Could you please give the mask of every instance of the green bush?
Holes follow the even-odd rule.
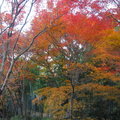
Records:
[[[22,116],[15,116],[10,119],[11,120],[23,120]]]
[[[44,118],[41,120],[52,120],[49,118]]]

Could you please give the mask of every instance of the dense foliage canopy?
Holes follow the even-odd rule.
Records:
[[[62,120],[66,119],[71,120],[119,120],[120,116],[120,4],[119,0],[48,0],[44,1],[40,0],[6,0],[1,2],[0,13],[0,118],[4,120],[45,120]],[[4,5],[8,4],[10,11],[1,10]],[[30,17],[30,12],[32,15],[32,20]],[[27,26],[27,22],[31,24]],[[24,29],[25,27],[29,27],[28,29]]]

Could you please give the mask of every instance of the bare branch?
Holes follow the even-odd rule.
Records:
[[[6,44],[5,42],[5,46],[3,43],[3,47],[2,45],[3,49],[2,61],[0,71],[0,75],[1,75],[4,69],[5,61],[6,61],[7,53],[9,44],[9,40]]]
[[[35,36],[34,37],[28,47],[19,54],[15,59],[15,61],[22,55],[30,49],[33,44],[35,39],[39,36],[46,32],[48,28],[46,27]]]
[[[3,90],[4,90],[7,83],[9,77],[12,71],[13,66],[15,61],[13,60],[15,59],[12,59],[9,69],[6,75],[3,83],[1,88],[0,89],[0,96],[2,94]]]
[[[24,23],[21,28],[19,32],[18,36],[14,44],[13,50],[13,52],[15,48],[19,39],[21,33],[27,22],[29,16],[32,10],[33,4],[32,2],[28,13],[25,19]]]

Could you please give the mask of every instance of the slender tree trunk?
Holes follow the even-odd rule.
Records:
[[[11,102],[12,100],[14,110],[13,110],[15,115],[17,115],[17,110],[15,102],[14,97],[11,91],[7,85],[7,88],[11,98]]]
[[[74,80],[71,80],[71,84],[72,90],[70,102],[70,119],[73,120],[73,111],[74,101],[74,97],[75,87],[73,81]]]

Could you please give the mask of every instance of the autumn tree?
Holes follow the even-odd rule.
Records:
[[[119,32],[119,1],[101,0],[100,1],[94,0],[60,0],[58,1],[54,0],[46,1],[46,9],[41,10],[42,0],[20,1],[10,1],[6,0],[11,10],[7,12],[1,10],[1,40],[0,44],[1,60],[0,72],[1,78],[0,84],[1,84],[1,106],[3,107],[12,101],[13,105],[11,108],[20,108],[22,114],[24,113],[23,109],[28,112],[28,101],[32,99],[26,97],[34,94],[36,97],[33,101],[37,107],[42,105],[41,111],[50,115],[52,119],[83,119],[96,119],[100,120],[103,119],[118,120],[119,116],[119,76],[120,67],[119,63],[120,57],[119,50],[120,46],[119,41],[120,37]],[[26,25],[33,7],[34,11],[34,17],[29,30],[23,31]],[[101,101],[105,106],[98,106]],[[3,0],[1,4],[1,9],[4,5],[4,0]],[[25,8],[30,7],[28,12]],[[113,8],[109,8],[112,4]],[[5,96],[2,96],[3,92]]]
[[[16,60],[18,60],[18,58],[22,56],[25,52],[29,50],[33,43],[35,39],[46,31],[48,27],[46,26],[38,31],[34,36],[27,38],[25,38],[25,36],[23,33],[23,31],[28,20],[31,12],[36,2],[40,4],[42,2],[40,1],[32,0],[27,1],[23,0],[17,1],[10,1],[6,0],[6,1],[3,0],[1,3],[1,11],[0,16],[1,14],[1,34],[0,32],[1,38],[1,43],[0,41],[1,49],[0,47],[1,55],[1,67],[0,71],[1,79],[1,93],[0,91],[1,95],[4,89],[7,84],[8,79],[12,71],[12,69]],[[3,10],[4,5],[7,5],[7,3],[9,7],[9,11],[7,11]],[[28,45],[25,44],[27,43]],[[28,7],[30,8],[27,8]],[[27,9],[29,10],[26,10]],[[24,40],[25,39],[27,40]]]
[[[32,13],[34,18],[34,15],[37,9],[37,5],[42,3],[42,1],[40,0],[2,0],[0,6],[0,39],[1,37],[0,46],[0,90],[1,100],[0,104],[4,106],[8,102],[3,102],[4,94],[6,99],[7,98],[6,95],[11,97],[13,104],[16,99],[12,95],[16,90],[19,85],[17,85],[16,79],[14,75],[19,78],[16,74],[17,71],[14,71],[17,64],[21,62],[21,59],[27,60],[23,58],[26,57],[25,53],[30,49],[34,42],[36,38],[44,33],[49,29],[53,27],[53,26],[51,23],[50,26],[45,25],[44,27],[39,29],[36,33],[37,34],[32,35],[32,31],[31,33],[30,31],[28,33],[31,34],[31,36],[27,36],[27,34],[28,29],[26,31],[26,27],[29,27],[30,30],[30,26],[31,25],[27,25],[27,23],[30,23],[30,17]],[[27,55],[28,59],[30,55],[30,51]],[[39,7],[39,10],[42,10],[42,5],[40,9]],[[4,109],[2,107],[1,110],[3,112]],[[3,9],[6,7],[8,7],[8,9]],[[18,71],[21,68],[17,68]],[[13,86],[14,83],[17,86]],[[4,113],[0,113],[1,114],[3,114]],[[18,63],[16,62],[19,61]]]
[[[110,14],[114,15],[114,11],[120,8],[114,9],[106,8],[106,4],[107,5],[112,3],[109,1],[91,1],[87,0],[83,1],[74,1],[59,1],[56,7],[50,8],[54,10],[58,9],[57,13],[53,12],[54,13],[53,17],[58,13],[65,14],[56,24],[58,25],[57,29],[53,30],[47,31],[42,40],[38,38],[37,46],[40,41],[41,43],[44,38],[46,41],[46,46],[39,47],[40,52],[36,55],[38,48],[35,52],[35,56],[33,56],[33,60],[36,61],[38,60],[38,64],[44,68],[48,70],[47,65],[52,71],[52,73],[56,75],[53,65],[60,64],[62,59],[62,66],[66,77],[63,82],[67,85],[57,87],[48,85],[48,87],[37,90],[36,93],[40,97],[33,100],[34,103],[43,104],[45,105],[45,111],[49,113],[50,112],[54,119],[64,119],[66,114],[68,118],[73,119],[86,119],[88,118],[101,120],[102,119],[118,119],[118,117],[115,117],[115,113],[119,113],[119,101],[118,96],[115,91],[119,92],[119,88],[116,86],[119,85],[119,31],[115,31],[115,27],[119,25],[119,22],[109,16]],[[105,106],[104,110],[108,111],[104,114],[97,110],[102,109],[101,106],[97,107],[97,104],[100,104],[100,100]],[[60,62],[58,62],[54,59],[61,55],[64,55],[60,59],[56,59]],[[51,17],[51,12],[46,12],[47,17]],[[47,24],[51,21],[44,21],[44,18],[42,22]],[[43,71],[43,75],[49,77],[49,73],[47,76]],[[115,16],[119,15],[116,11]],[[111,94],[110,89],[114,90]],[[114,108],[118,108],[115,112]],[[113,107],[109,106],[112,103]],[[75,103],[80,103],[79,105]],[[55,77],[53,76],[53,80]]]

